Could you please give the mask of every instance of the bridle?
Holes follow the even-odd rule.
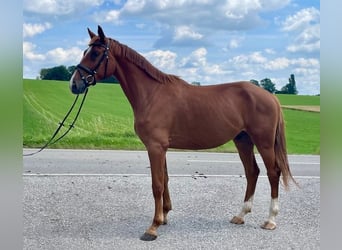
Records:
[[[107,69],[109,58],[108,56],[110,39],[108,39],[108,43],[106,45],[101,43],[96,42],[89,44],[89,47],[94,46],[102,47],[105,48],[101,58],[98,62],[93,70],[81,64],[76,65],[76,69],[80,76],[86,88],[87,88],[92,85],[96,85],[96,80],[95,76],[97,73],[97,71],[100,66],[104,60],[106,60],[105,65],[105,73],[103,78],[107,78]],[[86,75],[86,76],[82,74],[82,71],[86,72],[89,75]]]

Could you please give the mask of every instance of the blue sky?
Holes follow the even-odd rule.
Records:
[[[23,25],[23,78],[36,78],[39,74],[40,69],[62,65],[75,65],[80,61],[83,51],[87,46],[89,38],[86,28],[97,31],[97,25],[101,25],[106,35],[131,47],[143,55],[153,64],[164,72],[177,75],[189,82],[197,81],[205,85],[243,80],[271,78],[278,89],[287,84],[290,74],[295,74],[299,94],[311,95],[320,93],[320,2],[316,0],[151,0],[72,0],[24,0]]]

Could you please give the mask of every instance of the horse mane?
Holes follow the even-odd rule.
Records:
[[[171,74],[167,74],[161,71],[151,64],[147,59],[137,52],[131,48],[115,40],[111,39],[113,41],[114,41],[116,46],[118,46],[121,52],[121,55],[140,68],[150,76],[154,79],[158,81],[160,83],[171,83],[175,81],[175,80],[179,80],[181,79],[177,76]]]

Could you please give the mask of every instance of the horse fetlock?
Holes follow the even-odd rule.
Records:
[[[167,214],[168,213],[164,213],[164,218],[162,224],[162,225],[166,225],[168,223]]]

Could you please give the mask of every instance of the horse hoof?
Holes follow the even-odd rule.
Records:
[[[236,216],[234,216],[230,221],[231,223],[240,225],[243,224],[244,224],[244,219],[240,217]]]
[[[157,237],[156,235],[152,235],[148,233],[144,233],[140,238],[140,240],[147,241],[152,241],[156,239]]]
[[[270,221],[266,221],[262,226],[261,224],[261,228],[268,230],[274,230],[276,228],[276,224],[275,223]]]

